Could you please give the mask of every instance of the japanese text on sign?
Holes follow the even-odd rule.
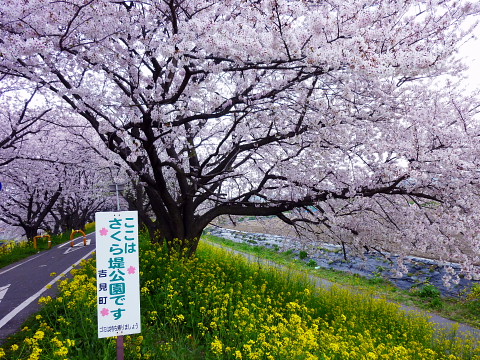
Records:
[[[138,254],[138,215],[136,211],[127,211],[123,212],[104,212],[96,213],[96,236],[97,280],[98,338],[132,334],[141,332],[140,323],[139,261]]]

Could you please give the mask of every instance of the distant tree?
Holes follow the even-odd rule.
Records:
[[[194,252],[203,229],[220,215],[275,215],[291,224],[317,222],[339,236],[358,234],[365,228],[377,231],[406,226],[401,235],[420,234],[416,246],[434,243],[451,223],[466,225],[479,210],[475,203],[478,183],[478,123],[474,119],[477,100],[456,94],[452,84],[436,91],[431,82],[441,75],[460,75],[463,66],[450,57],[472,29],[461,30],[465,17],[478,13],[480,4],[454,1],[337,1],[264,0],[228,1],[200,0],[90,1],[6,0],[0,15],[0,71],[32,81],[55,94],[71,112],[87,121],[110,151],[118,155],[143,184],[155,217],[154,227],[170,245],[177,244]],[[431,201],[436,206],[419,218],[410,214],[420,213]],[[445,255],[451,250],[439,243],[434,250]],[[403,213],[404,218],[392,217],[390,211]],[[312,210],[313,216],[297,217]],[[411,246],[405,240],[402,252]]]
[[[73,229],[83,229],[88,222],[94,221],[94,216],[96,212],[106,210],[112,202],[108,197],[107,190],[107,185],[105,181],[105,171],[99,168],[92,167],[93,159],[88,162],[89,168],[78,166],[70,166],[65,168],[62,178],[62,186],[64,190],[50,211],[52,219],[51,224],[47,224],[53,233],[63,233]]]
[[[4,190],[0,194],[0,221],[13,226],[22,228],[28,240],[33,240],[33,238],[43,226],[46,218],[58,199],[62,191],[61,183],[55,179],[55,175],[47,168],[49,164],[37,161],[33,163],[29,161],[22,160],[14,162],[14,166],[10,165],[7,171],[2,171],[2,174],[7,183]]]
[[[0,193],[0,220],[14,227],[21,227],[29,241],[41,230],[57,233],[84,227],[87,221],[91,221],[96,210],[108,208],[110,202],[108,193],[109,172],[104,168],[105,161],[98,153],[93,151],[89,144],[85,144],[82,137],[77,134],[82,126],[62,127],[55,125],[55,115],[59,117],[57,112],[52,111],[39,121],[46,121],[42,124],[35,124],[36,127],[41,127],[41,131],[28,133],[17,148],[15,159],[2,167],[1,178],[5,187]]]

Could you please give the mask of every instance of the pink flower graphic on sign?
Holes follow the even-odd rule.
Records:
[[[110,312],[109,309],[105,308],[104,307],[101,311],[101,315],[104,316],[108,316]]]
[[[128,274],[135,274],[136,270],[136,268],[132,266],[130,266],[127,270]]]
[[[100,231],[100,235],[102,236],[106,236],[108,233],[108,229],[104,228],[103,227]]]

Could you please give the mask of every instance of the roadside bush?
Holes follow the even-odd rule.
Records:
[[[307,263],[307,267],[308,266],[313,268],[317,266],[317,262],[313,260],[311,260]]]

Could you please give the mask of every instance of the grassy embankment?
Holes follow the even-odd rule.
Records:
[[[458,298],[446,298],[440,296],[440,291],[430,284],[415,287],[410,291],[402,290],[396,287],[390,282],[382,277],[380,273],[373,278],[366,278],[358,275],[340,271],[325,269],[314,269],[316,264],[308,263],[299,259],[299,256],[292,251],[281,252],[267,247],[240,243],[209,235],[203,237],[209,241],[228,248],[255,256],[261,259],[265,259],[293,270],[297,270],[316,277],[327,280],[346,287],[356,292],[360,291],[373,296],[409,306],[414,306],[427,311],[436,313],[442,316],[458,322],[468,324],[480,329],[480,286],[474,286],[472,291]]]
[[[243,258],[202,242],[196,257],[189,259],[167,254],[162,248],[149,244],[148,239],[141,238],[141,268],[142,334],[126,336],[126,359],[279,359],[283,360],[296,359],[423,359],[480,359],[480,349],[475,349],[476,340],[455,338],[453,333],[434,336],[433,327],[426,319],[416,315],[406,315],[395,305],[384,300],[376,300],[371,296],[334,287],[329,290],[316,289],[305,276],[249,262]],[[0,358],[13,359],[115,359],[115,339],[97,339],[95,268],[94,260],[89,260],[76,270],[73,280],[61,280],[59,297],[40,299],[45,305],[40,313],[31,319],[25,327],[0,350]]]

